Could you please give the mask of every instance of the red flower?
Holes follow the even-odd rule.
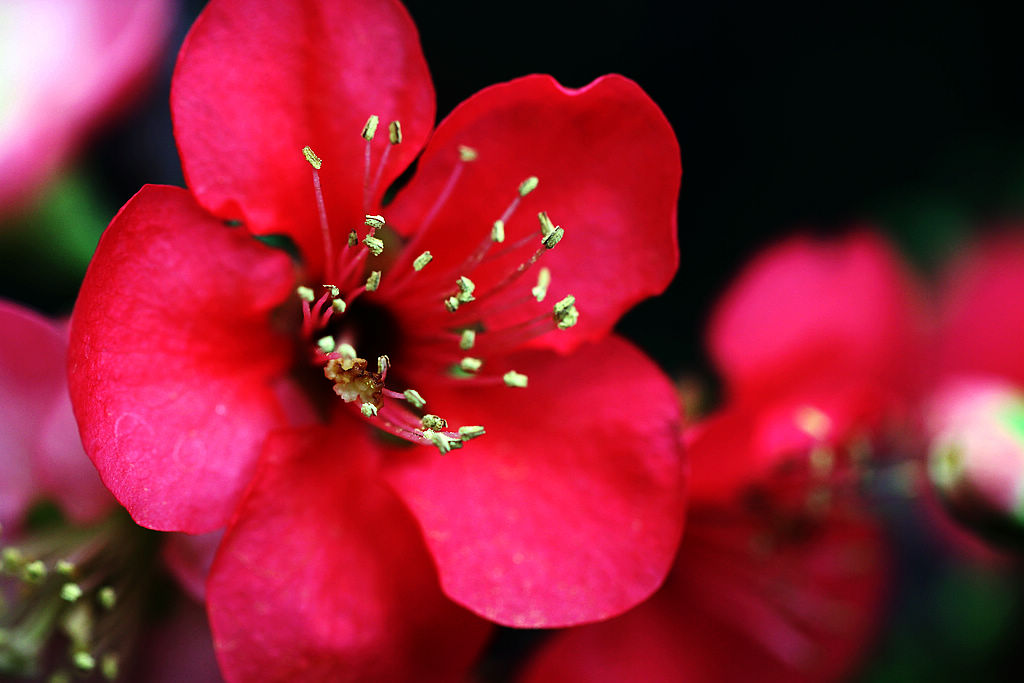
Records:
[[[608,332],[625,309],[668,284],[677,264],[675,208],[680,173],[678,146],[664,116],[634,83],[614,75],[572,91],[545,76],[531,76],[484,90],[457,108],[431,135],[433,93],[412,22],[396,2],[268,3],[211,2],[192,29],[179,58],[171,95],[175,132],[190,190],[147,186],[121,210],[102,239],[72,318],[71,392],[87,450],[108,486],[139,523],[155,528],[202,532],[230,523],[208,582],[209,609],[223,668],[232,679],[399,678],[457,670],[470,659],[485,632],[441,594],[500,624],[554,627],[597,619],[623,611],[649,595],[665,576],[681,532],[683,482],[675,398],[669,383],[646,357]],[[381,204],[386,189],[428,140],[413,178],[390,205]],[[278,233],[292,237],[302,257],[298,271],[286,255],[251,237]]]
[[[531,683],[550,681],[827,681],[849,674],[875,630],[886,583],[886,560],[881,532],[857,494],[856,450],[871,442],[894,416],[906,414],[915,384],[905,371],[906,349],[915,348],[920,332],[916,319],[920,312],[911,281],[885,243],[864,231],[830,244],[795,238],[760,254],[725,294],[712,317],[708,345],[724,379],[725,406],[686,433],[692,471],[686,536],[670,578],[654,598],[617,619],[565,631],[542,651],[525,678]]]

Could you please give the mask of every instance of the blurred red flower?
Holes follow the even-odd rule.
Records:
[[[617,619],[568,630],[543,649],[527,673],[526,681],[826,681],[845,677],[856,664],[876,630],[887,582],[887,555],[878,523],[869,516],[858,490],[859,460],[897,418],[910,414],[919,379],[908,367],[907,352],[920,347],[922,309],[914,284],[888,246],[873,234],[864,230],[830,243],[795,237],[756,256],[721,299],[709,324],[709,349],[723,379],[724,406],[685,432],[692,470],[687,530],[674,568],[664,587],[649,601]]]
[[[152,74],[172,25],[172,4],[167,0],[6,0],[0,12],[0,209],[7,209],[30,198],[33,191],[49,178],[99,123],[125,105]]]
[[[626,308],[666,287],[678,264],[675,209],[681,171],[677,141],[661,112],[632,81],[611,75],[573,91],[542,75],[487,88],[462,104],[433,131],[433,91],[413,24],[398,2],[268,3],[224,0],[210,3],[192,29],[180,54],[171,94],[175,132],[190,190],[147,185],[117,215],[100,242],[73,316],[70,373],[73,402],[87,451],[113,493],[142,525],[199,533],[229,524],[208,583],[209,610],[222,666],[229,679],[428,679],[464,669],[487,633],[485,623],[456,608],[446,597],[495,622],[523,627],[572,625],[617,614],[647,597],[666,576],[682,529],[684,476],[678,441],[678,410],[671,384],[646,357],[609,331]],[[387,204],[385,191],[427,142],[412,180]],[[297,246],[300,265],[252,236],[285,235]]]

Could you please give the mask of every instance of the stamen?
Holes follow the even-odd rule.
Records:
[[[556,322],[558,329],[563,330],[570,328],[577,324],[579,318],[579,314],[574,304],[575,300],[574,296],[569,295],[555,304],[553,308],[553,316]]]
[[[386,374],[391,365],[389,356],[385,355],[378,356],[378,374],[380,374],[382,380],[386,378]]]
[[[76,668],[84,672],[91,672],[95,667],[96,663],[94,657],[86,651],[77,651],[72,654],[72,662]]]
[[[420,271],[434,258],[429,250],[421,253],[413,262],[413,267],[416,272]]]
[[[426,404],[426,402],[420,394],[416,390],[408,389],[403,392],[406,399],[410,404],[419,409],[422,409]]]
[[[347,305],[345,301],[339,298],[335,298],[332,302],[331,306],[334,312],[339,313],[343,313],[346,311]]]
[[[378,412],[377,407],[371,403],[365,402],[361,404],[360,409],[362,414],[367,417],[376,417]]]
[[[384,250],[384,245],[383,241],[369,234],[363,239],[363,244],[367,246],[371,253],[375,256],[379,256]]]
[[[331,353],[335,350],[336,344],[335,339],[331,336],[325,336],[316,341],[316,343],[319,349],[325,354]]]
[[[453,313],[457,311],[459,307],[459,299],[455,296],[451,296],[444,300],[444,306],[448,312]]]
[[[100,605],[105,609],[109,611],[115,607],[117,599],[116,591],[112,587],[106,586],[98,591],[97,599]]]
[[[362,137],[368,142],[372,141],[375,135],[379,122],[379,117],[376,115],[371,115],[368,119],[362,131]]]
[[[83,594],[83,590],[77,583],[71,582],[65,582],[60,589],[60,595],[61,599],[67,602],[72,603],[76,602]]]
[[[365,286],[365,290],[371,292],[375,291],[378,289],[381,279],[381,271],[377,270],[378,271],[372,271],[366,282]]]
[[[474,300],[473,293],[475,289],[475,284],[468,278],[464,276],[460,276],[456,282],[459,292],[456,296],[459,301],[463,303],[467,303]]]
[[[503,375],[502,379],[507,386],[517,388],[526,388],[528,384],[528,377],[525,375],[512,370],[511,370]]]
[[[485,428],[482,426],[462,426],[458,428],[458,433],[462,441],[467,441],[476,438],[485,434]]]
[[[314,153],[310,147],[306,146],[302,151],[304,156],[311,166],[316,200],[326,261],[326,270],[328,279],[334,279],[334,254],[321,185],[319,175],[319,171],[322,165],[322,160]]]
[[[379,215],[365,215],[365,225],[369,226],[374,230],[382,228],[386,222],[383,216]]]
[[[564,235],[564,230],[560,227],[556,226],[553,231],[543,239],[542,243],[546,249],[552,249],[560,242]]]
[[[542,267],[538,275],[538,281],[536,286],[531,289],[532,295],[536,298],[537,302],[542,302],[546,297],[551,281],[551,276],[550,269],[546,267]]]
[[[47,575],[47,569],[44,563],[38,559],[25,565],[23,572],[23,577],[28,583],[39,584],[43,582]]]
[[[523,181],[519,186],[518,191],[520,197],[524,197],[536,189],[539,183],[539,179],[535,176],[530,176]]]
[[[396,120],[389,123],[389,141],[391,145],[396,145],[402,143],[402,134],[400,122]]]
[[[474,148],[463,145],[458,145],[457,149],[462,162],[474,162],[478,157],[478,153]]]
[[[356,230],[352,229],[348,236],[348,247],[355,247],[358,243],[358,235]]]
[[[462,331],[459,346],[461,350],[468,350],[473,348],[475,342],[476,334],[475,330],[471,329],[466,329]]]
[[[346,359],[353,360],[357,358],[357,353],[354,347],[348,343],[342,343],[337,346],[336,352],[340,355],[340,359]]]
[[[505,239],[505,223],[500,218],[493,223],[491,233],[491,241],[497,243],[502,243]]]
[[[542,235],[545,238],[556,230],[547,213],[542,211],[538,213],[538,218],[540,222]]]
[[[421,424],[425,430],[437,431],[441,431],[447,428],[448,424],[446,420],[436,415],[430,414],[426,414],[421,419]]]
[[[459,366],[462,371],[469,373],[476,373],[481,369],[483,362],[481,359],[472,357],[465,357],[460,360]]]
[[[315,299],[315,293],[311,288],[303,286],[296,287],[296,293],[301,300],[308,303],[312,303]]]

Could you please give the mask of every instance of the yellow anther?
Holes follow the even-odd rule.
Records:
[[[370,141],[373,139],[379,123],[379,117],[376,115],[371,115],[368,119],[362,131],[362,136],[365,140]]]
[[[374,256],[378,256],[384,251],[384,245],[383,241],[368,234],[364,239],[363,242]]]
[[[345,312],[347,308],[347,304],[343,299],[337,298],[332,301],[331,305],[333,310],[333,311],[340,314]]]
[[[436,431],[440,431],[446,429],[448,425],[447,421],[437,415],[427,414],[421,418],[421,424],[425,430]]]
[[[557,324],[558,329],[564,330],[572,327],[578,323],[579,314],[574,304],[575,300],[574,296],[569,295],[553,305],[553,316]]]
[[[556,226],[551,221],[546,212],[539,212],[538,217],[541,227],[542,236],[546,238],[549,235],[554,231]]]
[[[456,295],[458,300],[462,303],[467,303],[474,300],[473,293],[475,289],[475,284],[468,278],[464,276],[460,276],[456,282],[456,284],[459,290],[459,294]]]
[[[309,164],[316,170],[320,170],[322,166],[322,161],[313,151],[309,146],[305,146],[302,150],[303,155]]]
[[[379,229],[383,227],[386,222],[383,216],[379,215],[365,215],[364,220],[365,225],[369,226],[375,229]]]
[[[463,145],[458,145],[458,151],[461,161],[466,162],[471,162],[476,160],[478,156],[477,151],[471,147]]]
[[[493,223],[491,231],[491,241],[497,243],[502,243],[505,239],[505,223],[499,219]]]
[[[379,286],[381,279],[381,271],[372,271],[366,282],[365,287],[366,291],[372,292],[377,290]]]
[[[527,375],[519,373],[513,370],[503,374],[503,380],[506,385],[510,387],[521,388],[526,388],[528,384],[528,379]]]
[[[543,246],[548,249],[552,249],[560,242],[564,235],[564,229],[556,226],[553,231],[542,240]]]
[[[348,243],[347,241],[349,247],[355,247],[358,243],[358,235],[356,230],[352,229],[348,236]]]
[[[384,375],[390,367],[391,365],[389,356],[385,355],[378,356],[378,373]]]
[[[328,290],[332,298],[336,298],[336,297],[340,296],[340,290],[337,286],[324,284],[323,287]]]
[[[426,404],[425,400],[416,390],[410,389],[406,389],[403,393],[407,401],[416,408],[423,408]]]
[[[470,426],[463,426],[459,427],[458,431],[461,441],[467,441],[485,434],[485,429],[483,426],[475,425]]]
[[[459,299],[455,296],[451,296],[444,300],[444,305],[447,311],[453,313],[459,308]]]
[[[312,303],[315,299],[315,293],[311,288],[303,286],[296,287],[296,294],[301,300]]]
[[[342,343],[337,345],[335,351],[340,355],[342,359],[357,359],[357,352],[351,344],[342,342]]]
[[[371,403],[363,402],[360,407],[361,412],[364,416],[369,417],[375,417],[377,414],[377,408]]]
[[[399,121],[395,120],[389,124],[389,141],[393,146],[401,143],[403,138],[402,135],[401,126]]]
[[[535,176],[530,176],[519,185],[518,192],[520,197],[524,197],[536,189],[539,183],[539,179]]]
[[[460,360],[459,366],[464,372],[473,373],[478,372],[484,363],[481,359],[472,357],[465,357]]]
[[[428,437],[437,448],[442,455],[446,454],[454,448],[462,448],[461,441],[449,437],[442,433],[434,432],[428,430],[424,435]]]
[[[413,262],[413,267],[415,271],[419,272],[431,261],[433,257],[430,251],[423,251]]]
[[[470,328],[462,331],[459,345],[462,350],[469,350],[474,346],[475,342],[476,332]]]
[[[542,267],[538,274],[538,278],[537,285],[531,289],[531,292],[538,302],[542,302],[546,297],[551,281],[551,276],[550,269],[546,267]]]
[[[335,350],[336,344],[335,339],[331,336],[325,336],[316,341],[319,349],[325,354],[331,353]]]

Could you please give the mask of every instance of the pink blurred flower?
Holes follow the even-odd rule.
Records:
[[[25,200],[67,160],[89,132],[136,94],[157,63],[173,20],[171,0],[5,0],[0,6],[0,211]]]

